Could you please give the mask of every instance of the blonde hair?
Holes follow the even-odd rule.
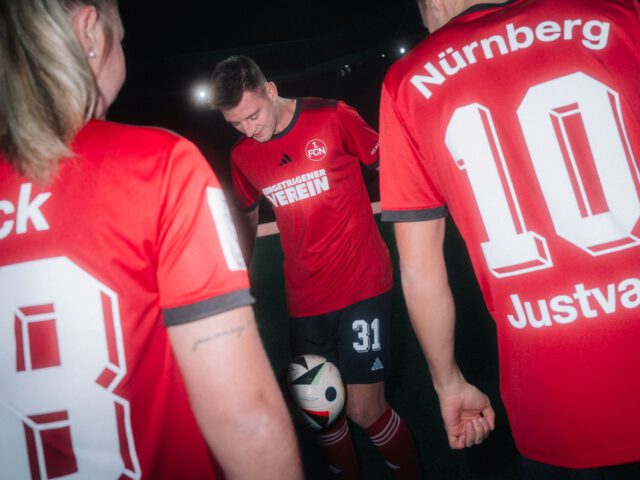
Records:
[[[47,183],[55,175],[60,160],[72,156],[69,144],[77,132],[93,114],[99,94],[95,78],[82,47],[72,28],[71,11],[82,4],[94,6],[104,26],[108,47],[113,39],[114,28],[108,8],[117,8],[117,0],[0,0],[0,115],[0,144],[4,158],[20,173],[40,183]]]

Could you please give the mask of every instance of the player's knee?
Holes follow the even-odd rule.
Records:
[[[357,398],[349,398],[346,407],[346,414],[355,424],[364,429],[368,427],[383,414],[386,407],[386,405],[369,399]]]

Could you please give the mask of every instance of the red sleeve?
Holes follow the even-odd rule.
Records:
[[[257,208],[261,194],[250,182],[238,166],[236,156],[235,158],[234,153],[232,150],[231,157],[231,167],[232,185],[236,204],[239,210],[247,212]]]
[[[166,324],[171,325],[199,319],[241,306],[252,303],[247,273],[226,202],[218,181],[210,167],[195,146],[186,140],[180,139],[171,152],[163,182],[162,207],[158,233],[158,263],[157,276],[160,298],[160,305],[164,310]]]
[[[362,163],[368,167],[376,168],[378,164],[379,150],[378,135],[376,131],[365,122],[355,109],[340,101],[337,105],[337,114],[340,122],[343,138],[348,151],[357,156]]]
[[[426,159],[408,132],[402,117],[398,114],[394,103],[384,83],[381,98],[380,124],[381,159],[380,172],[380,183],[382,218],[386,221],[411,221],[424,220],[442,217],[446,214],[445,200],[434,184],[428,172]]]

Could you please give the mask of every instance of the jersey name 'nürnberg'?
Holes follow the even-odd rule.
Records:
[[[471,42],[463,47],[455,49],[451,47],[447,48],[438,55],[439,60],[435,64],[430,61],[424,64],[424,68],[429,75],[415,75],[411,78],[411,82],[427,100],[434,94],[427,85],[441,85],[446,81],[446,77],[453,76],[463,69],[482,60],[491,60],[495,57],[494,45],[501,56],[532,46],[536,41],[546,43],[561,40],[566,41],[574,39],[574,31],[577,27],[581,34],[582,45],[591,50],[602,50],[607,46],[610,29],[610,23],[594,20],[584,22],[580,19],[566,19],[563,23],[547,21],[540,22],[535,28],[524,26],[517,27],[513,24],[506,25],[506,35],[497,35]],[[447,57],[453,60],[452,66]]]

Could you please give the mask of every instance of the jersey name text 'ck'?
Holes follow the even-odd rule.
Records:
[[[29,221],[37,231],[49,230],[49,225],[40,209],[44,203],[48,200],[51,195],[49,192],[38,194],[35,198],[31,199],[32,183],[26,183],[21,185],[17,201],[17,203],[4,199],[0,199],[0,239],[3,239],[10,235],[15,228],[16,234],[24,234],[28,232]]]

